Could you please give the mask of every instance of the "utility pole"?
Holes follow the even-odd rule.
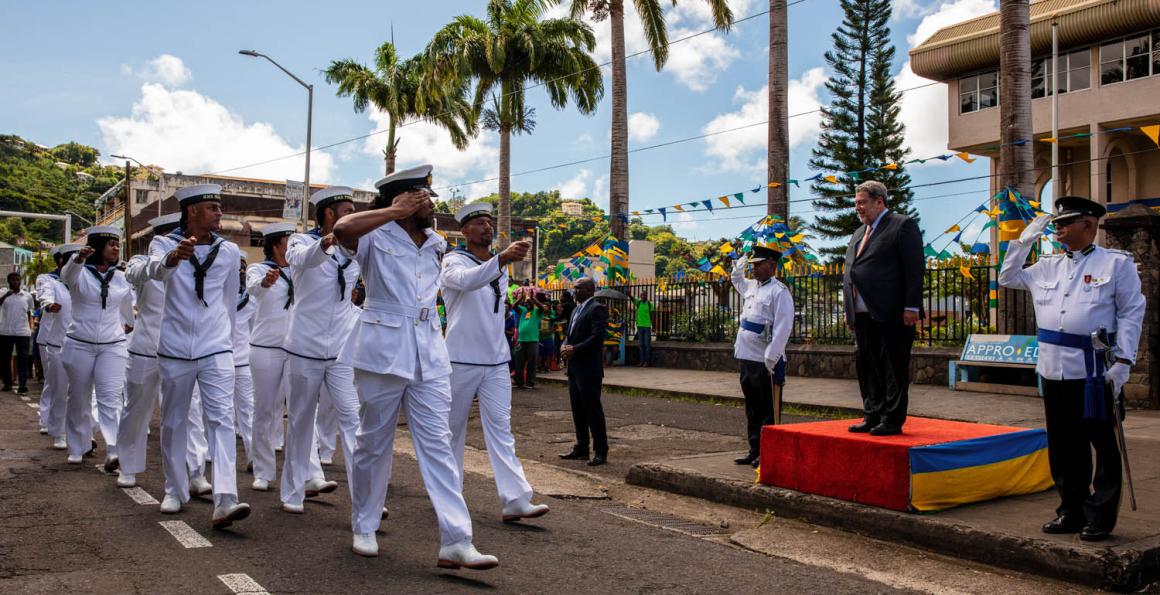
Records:
[[[125,164],[124,195],[124,201],[123,205],[124,211],[124,227],[122,247],[124,260],[128,260],[132,256],[131,233],[131,208],[130,203],[131,187],[131,162],[126,159]]]

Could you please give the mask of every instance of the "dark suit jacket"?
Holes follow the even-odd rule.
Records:
[[[856,257],[858,246],[870,227],[864,224],[853,234],[846,253],[846,271],[844,277],[844,301],[847,322],[852,325],[854,321],[854,287],[865,303],[871,317],[877,321],[887,323],[901,323],[905,308],[918,308],[922,312],[922,289],[925,266],[921,233],[916,223],[904,215],[888,212],[879,222],[878,227],[870,237],[862,254]]]
[[[608,312],[605,306],[593,297],[580,311],[568,328],[567,343],[573,346],[573,356],[568,360],[567,372],[568,376],[603,377],[603,343],[607,332]]]

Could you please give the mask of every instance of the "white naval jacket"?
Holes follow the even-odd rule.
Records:
[[[357,314],[351,307],[350,296],[360,271],[358,263],[335,249],[333,255],[323,252],[320,237],[310,234],[295,234],[290,237],[286,256],[295,290],[295,302],[290,311],[289,329],[284,342],[284,349],[291,354],[315,360],[333,360],[337,358],[354,324]],[[341,284],[339,276],[340,266],[342,270]]]
[[[218,253],[204,280],[203,300],[197,298],[193,264],[188,260],[182,260],[173,268],[165,267],[165,259],[175,244],[158,242],[156,237],[150,246],[150,276],[165,282],[165,296],[157,352],[160,357],[192,361],[232,351],[231,337],[239,285],[240,250],[233,242],[222,240]],[[211,250],[211,244],[194,245],[195,257],[203,261]]]
[[[510,348],[504,333],[505,311],[505,299],[508,283],[508,273],[499,264],[498,255],[482,262],[466,251],[453,250],[444,257],[440,279],[448,323],[446,331],[447,347],[451,363],[490,366],[505,364],[510,361]]]
[[[1033,297],[1037,327],[1072,334],[1087,335],[1103,326],[1110,333],[1116,333],[1117,357],[1135,362],[1145,308],[1145,300],[1136,266],[1130,254],[1097,246],[1086,255],[1081,253],[1045,255],[1028,268],[1022,267],[1034,244],[1011,240],[999,274],[999,283],[1005,287],[1028,290]],[[1042,377],[1053,380],[1087,378],[1083,350],[1040,342],[1036,370]]]
[[[351,254],[344,248],[339,250],[359,263],[367,295],[361,314],[339,356],[339,362],[369,372],[394,375],[410,381],[418,378],[431,379],[450,375],[451,369],[436,306],[442,257],[446,249],[446,242],[432,230],[426,229],[427,240],[418,248],[408,234],[398,223],[392,221],[361,237],[355,253]]]
[[[256,304],[256,309],[253,317],[250,344],[254,346],[278,349],[282,349],[286,337],[290,316],[290,309],[287,305],[290,295],[290,286],[286,279],[279,275],[276,281],[268,288],[262,286],[262,282],[271,266],[263,262],[251,264],[247,267],[246,280],[246,289]],[[288,278],[292,272],[282,267],[282,271]]]
[[[256,310],[256,301],[247,293],[241,293],[238,297],[235,309],[235,318],[232,336],[233,354],[236,368],[250,365],[249,359],[251,350],[250,346],[253,316]]]
[[[41,314],[37,339],[37,345],[46,345],[58,348],[62,347],[70,317],[71,309],[71,296],[67,287],[56,274],[41,274],[36,278],[35,289],[36,297],[41,307]],[[47,307],[55,304],[62,306],[58,312],[48,312]]]
[[[144,254],[131,257],[126,269],[126,278],[136,291],[136,299],[137,313],[134,325],[134,331],[129,341],[128,350],[130,354],[151,358],[156,358],[163,309],[165,298],[165,282],[150,277],[150,258]],[[155,236],[150,243],[160,243],[166,245],[163,249],[167,253],[176,246],[176,242],[165,236]]]
[[[78,263],[71,257],[61,270],[61,279],[69,288],[72,306],[66,334],[69,338],[88,344],[111,344],[125,341],[124,325],[133,323],[133,292],[123,272],[110,267],[106,273],[112,272],[104,307],[101,298],[101,284],[94,274],[95,267]]]
[[[734,356],[738,359],[764,363],[770,372],[784,356],[794,317],[794,305],[789,290],[780,280],[771,277],[765,284],[745,277],[744,267],[735,267],[731,277],[733,286],[743,297],[743,307],[740,319],[771,327],[771,337],[768,344],[762,334],[738,327],[735,343]]]

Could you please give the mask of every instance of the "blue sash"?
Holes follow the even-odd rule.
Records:
[[[1104,359],[1096,356],[1090,335],[1065,333],[1046,329],[1039,329],[1037,333],[1038,342],[1083,350],[1086,371],[1084,413],[1085,419],[1100,420],[1107,418],[1108,407],[1105,398]],[[1110,344],[1115,344],[1115,333],[1109,333],[1108,340]]]

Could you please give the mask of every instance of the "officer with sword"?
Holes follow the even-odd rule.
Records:
[[[1121,467],[1128,471],[1122,428],[1122,388],[1135,361],[1146,304],[1136,266],[1130,254],[1094,245],[1100,219],[1107,211],[1102,205],[1080,197],[1060,197],[1056,202],[1056,214],[1041,214],[1028,225],[1018,240],[1011,241],[998,277],[1001,286],[1030,291],[1034,303],[1040,348],[1036,371],[1042,378],[1050,467],[1061,499],[1056,518],[1042,526],[1046,534],[1078,533],[1083,541],[1101,541],[1109,538],[1116,524],[1122,488]],[[1023,264],[1050,222],[1055,227],[1057,240],[1067,248],[1062,254],[1042,255],[1036,263],[1024,269]],[[1091,451],[1095,449],[1094,477]]]

